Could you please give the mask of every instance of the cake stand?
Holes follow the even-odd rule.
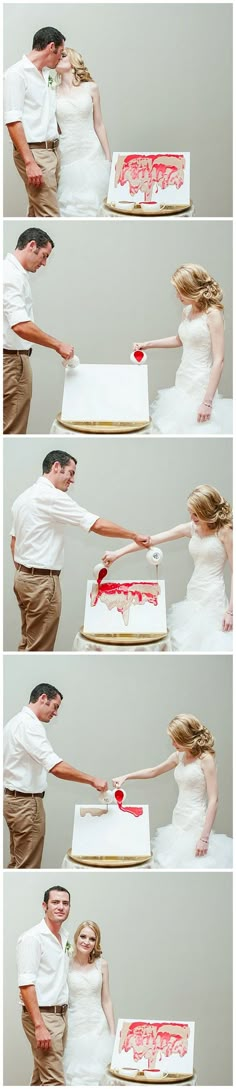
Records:
[[[103,216],[106,217],[129,218],[150,219],[158,220],[164,217],[172,218],[178,218],[193,217],[195,214],[195,208],[192,200],[189,205],[169,206],[163,205],[158,208],[149,206],[146,207],[142,204],[130,204],[129,206],[124,201],[124,205],[119,207],[105,200],[103,204]]]
[[[104,1086],[122,1085],[126,1086],[128,1084],[140,1084],[144,1086],[167,1084],[174,1084],[183,1085],[187,1087],[191,1085],[196,1085],[197,1081],[196,1072],[189,1076],[185,1076],[181,1074],[177,1075],[172,1074],[158,1078],[150,1074],[150,1077],[148,1071],[135,1073],[131,1075],[113,1070],[111,1066],[109,1066],[103,1082]]]
[[[115,857],[111,858],[105,857],[86,858],[81,856],[73,856],[70,848],[62,861],[62,869],[83,869],[85,867],[91,870],[98,869],[125,869],[130,870],[135,868],[140,869],[153,869],[154,864],[152,855],[144,857],[130,858]]]

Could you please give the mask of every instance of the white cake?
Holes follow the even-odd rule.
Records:
[[[88,581],[87,585],[83,631],[84,635],[105,636],[152,636],[157,639],[164,638],[167,632],[165,593],[165,585],[164,580],[132,580],[127,581],[103,579],[99,584],[95,581]]]
[[[72,847],[71,853],[74,858],[117,858],[132,859],[151,858],[150,840],[149,809],[148,805],[136,805],[128,807],[134,812],[126,812],[126,802],[123,809],[119,809],[117,804],[108,804],[99,802],[97,804],[75,805]]]
[[[143,215],[177,213],[189,209],[191,204],[190,197],[190,152],[137,152],[133,153],[123,152],[114,152],[112,159],[112,163],[106,207],[121,213],[133,213]]]
[[[119,1019],[118,1021],[114,1046],[111,1063],[111,1071],[115,1074],[121,1075],[126,1073],[135,1080],[140,1072],[145,1073],[145,1080],[156,1081],[166,1079],[167,1075],[175,1077],[191,1078],[193,1073],[194,1023],[189,1022]]]
[[[62,408],[61,421],[67,423],[74,422],[135,423],[146,426],[149,422],[148,371],[147,365],[140,365],[130,364],[79,364],[76,368],[67,366],[65,370],[64,389]]]

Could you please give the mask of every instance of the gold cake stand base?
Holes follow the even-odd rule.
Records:
[[[140,421],[139,423],[130,421],[125,423],[120,421],[115,422],[109,421],[66,421],[61,419],[61,413],[58,413],[56,419],[59,424],[66,429],[72,430],[78,432],[93,434],[123,434],[140,431],[148,427],[150,423],[150,419],[145,421]]]
[[[147,1070],[143,1072],[139,1071],[135,1073],[134,1072],[129,1074],[123,1071],[113,1069],[110,1064],[107,1069],[109,1074],[123,1081],[127,1081],[135,1083],[148,1084],[176,1084],[178,1083],[187,1082],[193,1078],[193,1074],[184,1075],[180,1073],[178,1074],[166,1074],[166,1076],[156,1076]]]
[[[98,868],[122,868],[141,865],[151,860],[151,855],[145,856],[91,856],[90,857],[84,856],[77,856],[72,853],[70,848],[67,853],[68,857],[73,861],[85,866],[90,866]]]
[[[130,204],[127,209],[127,202],[121,203],[116,205],[105,200],[103,205],[105,209],[113,213],[130,216],[149,217],[157,217],[175,215],[181,214],[188,211],[192,206],[192,204],[170,206],[162,204],[159,208],[148,205],[137,203],[139,204]]]
[[[83,625],[80,628],[80,635],[89,641],[109,645],[134,646],[159,642],[167,637],[167,632],[163,634],[154,633],[142,634],[123,633],[115,634],[105,633],[101,635],[96,633],[88,633],[85,631]]]

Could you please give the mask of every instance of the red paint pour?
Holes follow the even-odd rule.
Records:
[[[144,356],[144,352],[137,350],[138,351],[134,351],[134,357],[136,360],[136,361],[140,363],[142,360]]]
[[[143,808],[141,807],[133,807],[123,806],[124,793],[122,789],[118,789],[114,791],[114,796],[117,803],[118,807],[121,811],[130,813],[136,817],[138,817],[143,814]]]
[[[97,582],[99,586],[101,582],[104,579],[107,574],[107,567],[106,569],[105,567],[101,569],[97,577]]]
[[[155,606],[158,604],[158,594],[159,592],[157,584],[143,581],[138,583],[126,582],[117,583],[113,582],[105,583],[100,589],[101,576],[104,577],[103,572],[106,569],[102,569],[98,577],[97,583],[98,587],[96,595],[91,605],[95,606],[100,597],[103,595],[110,597],[115,594],[120,595],[130,595],[137,598],[140,604],[144,599]],[[123,612],[123,604],[119,609],[119,605],[117,605],[118,612]]]

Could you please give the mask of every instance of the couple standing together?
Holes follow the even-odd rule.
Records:
[[[28,198],[28,216],[95,216],[100,214],[103,201],[107,194],[110,170],[110,150],[101,112],[99,91],[80,55],[75,50],[65,47],[65,36],[55,28],[45,27],[35,33],[31,52],[9,68],[5,75],[5,120],[13,145],[13,154],[15,166],[24,182]],[[55,70],[55,77],[50,73]]]
[[[73,947],[70,943],[65,925],[70,909],[70,893],[58,884],[45,890],[43,902],[44,916],[41,922],[20,936],[17,945],[18,980],[22,1010],[22,1025],[32,1050],[34,1065],[31,1085],[51,1084],[55,1085],[89,1085],[101,1083],[113,1051],[114,1019],[109,987],[108,965],[102,957],[100,929],[96,923],[87,920],[80,923],[75,932]]]

